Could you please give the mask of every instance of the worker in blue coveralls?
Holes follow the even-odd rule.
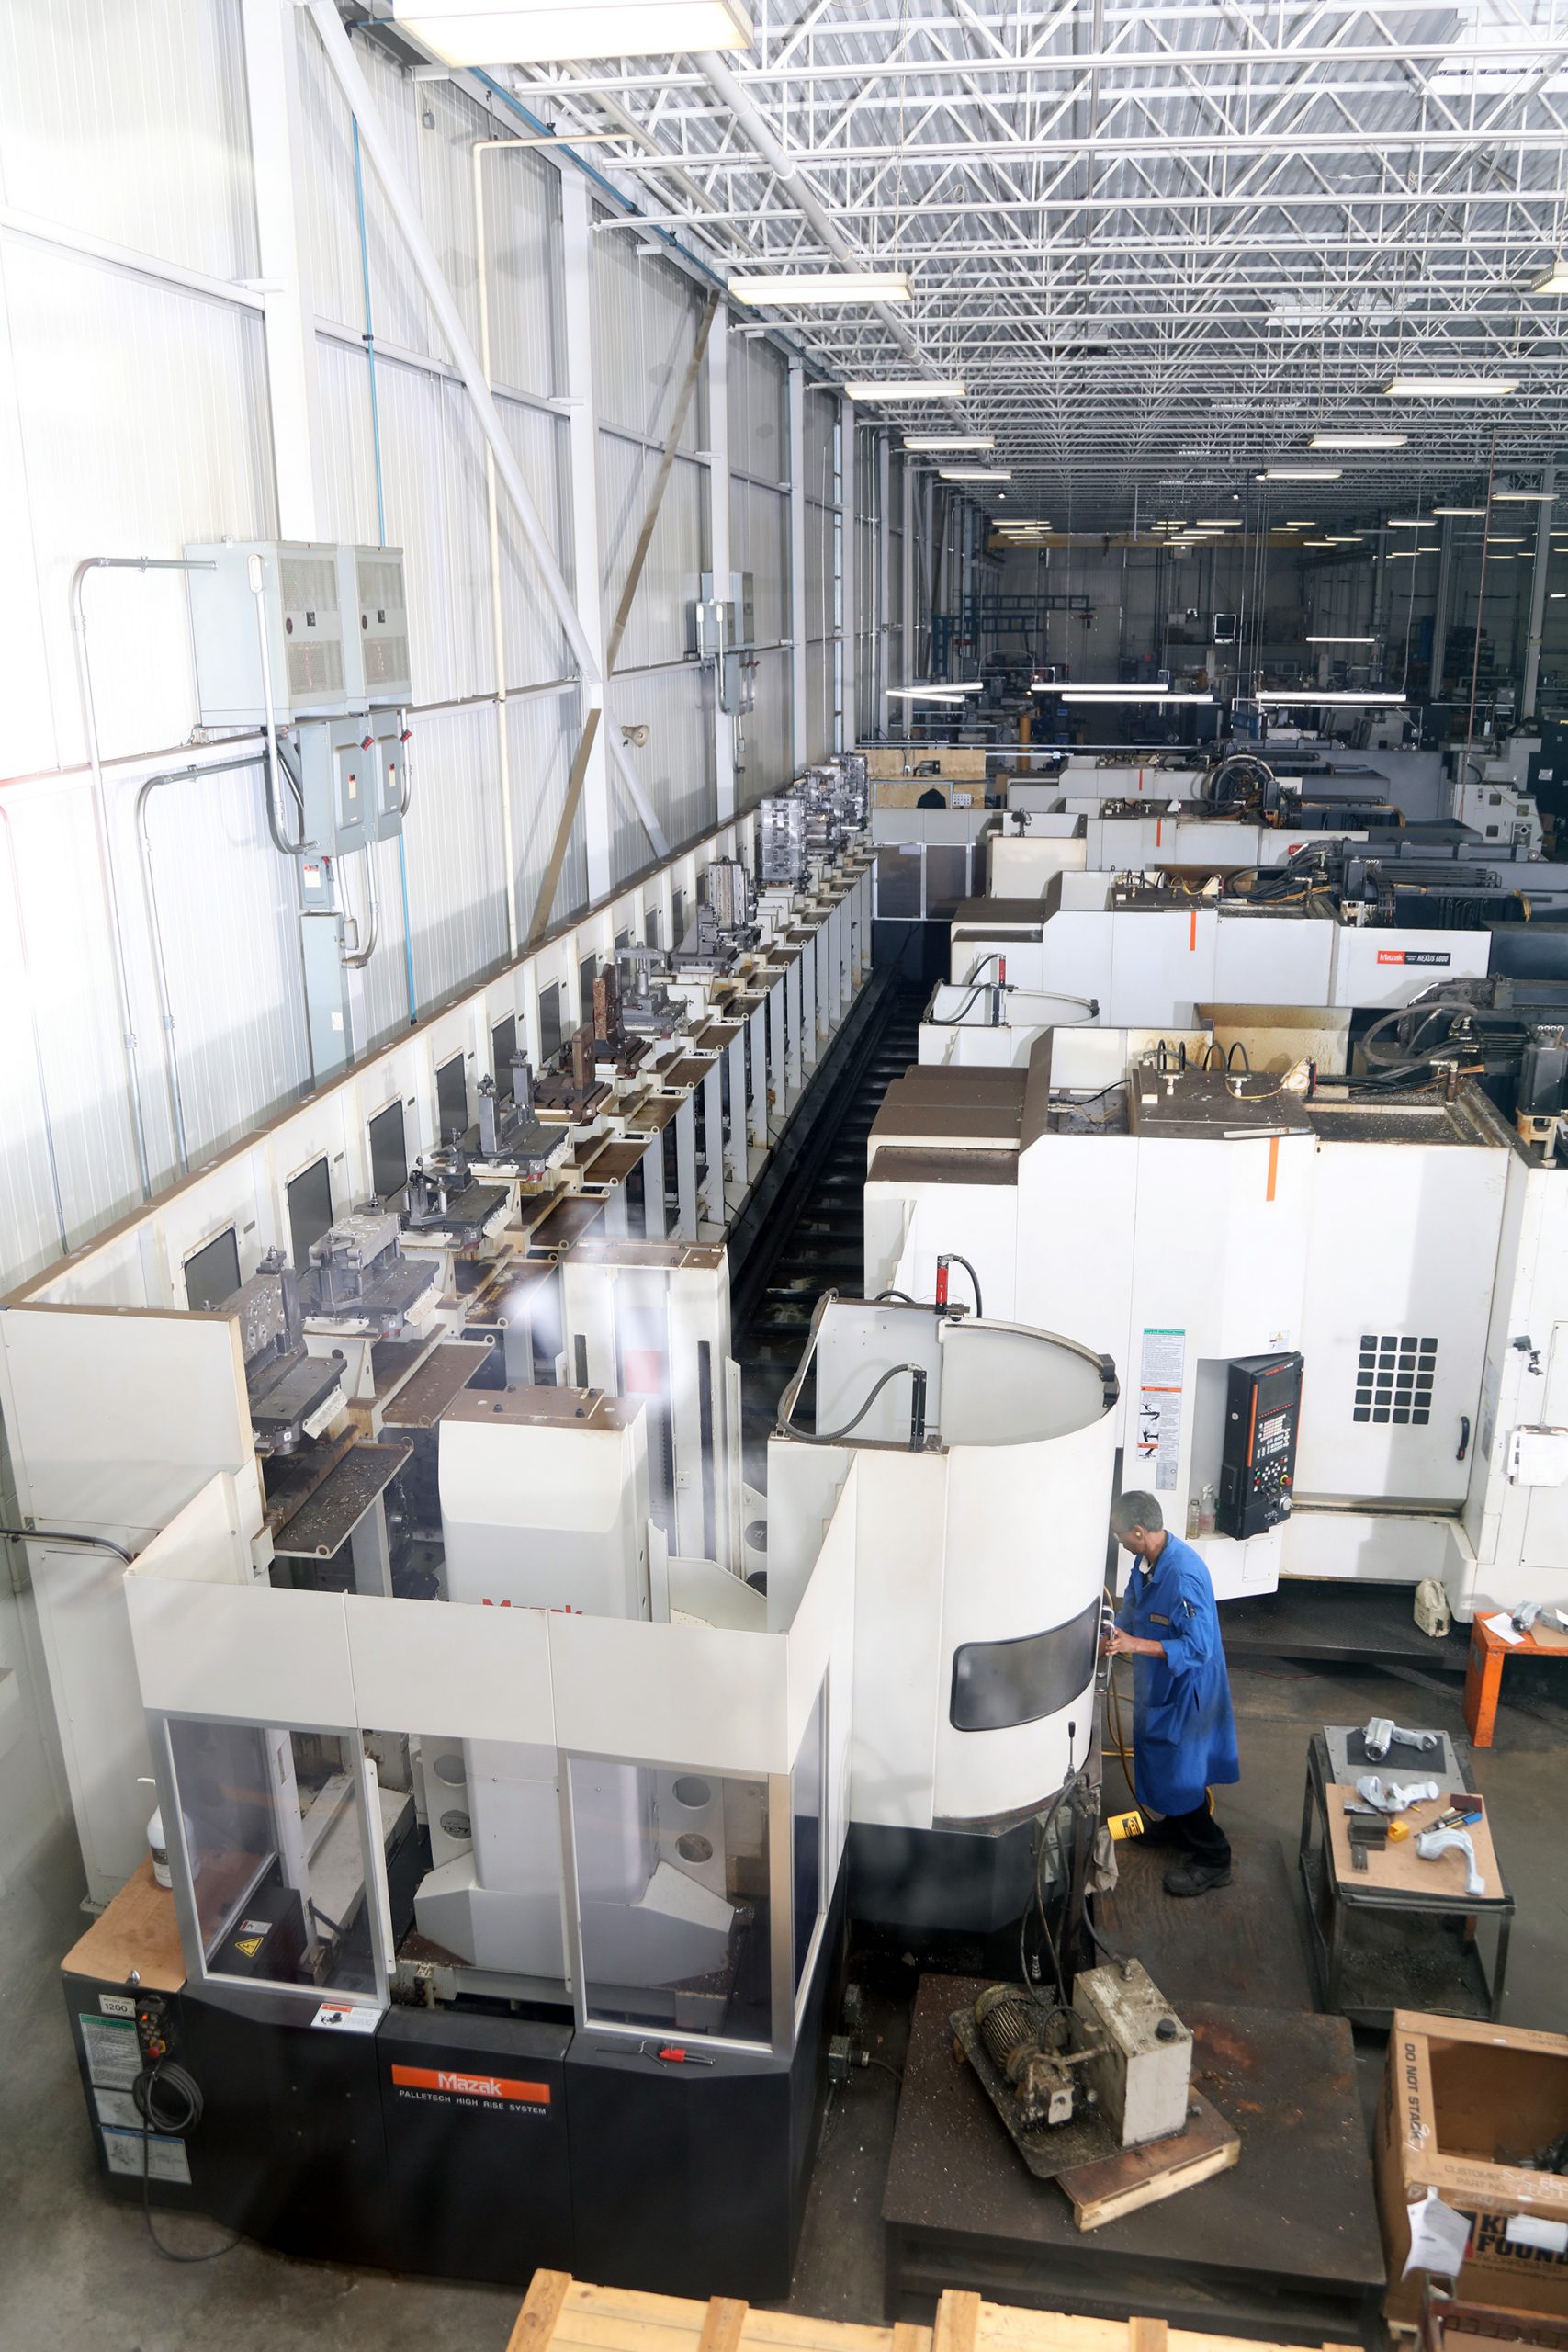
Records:
[[[1120,1496],[1111,1509],[1111,1530],[1135,1563],[1105,1652],[1135,1659],[1134,1786],[1140,1808],[1162,1816],[1145,1829],[1145,1839],[1182,1849],[1163,1878],[1168,1894],[1193,1897],[1231,1883],[1231,1848],[1209,1804],[1208,1789],[1239,1780],[1239,1765],[1229,1684],[1210,1573],[1201,1555],[1165,1527],[1160,1504],[1152,1494],[1134,1491]]]

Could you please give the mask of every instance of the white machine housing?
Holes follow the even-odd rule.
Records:
[[[1477,1451],[1492,1453],[1500,1411],[1486,1405],[1484,1384],[1512,1367],[1495,1332],[1495,1293],[1509,1264],[1505,1210],[1528,1175],[1512,1137],[1482,1095],[1368,1109],[1353,1100],[1303,1106],[1271,1075],[1250,1081],[1251,1100],[1232,1100],[1219,1073],[1205,1082],[1144,1065],[1131,1075],[1131,1130],[1099,1106],[1057,1098],[1049,1035],[1034,1046],[1027,1070],[922,1069],[892,1088],[872,1132],[866,1204],[866,1288],[932,1296],[936,1256],[958,1246],[976,1265],[989,1310],[1032,1325],[1106,1335],[1127,1374],[1116,1416],[1125,1485],[1147,1485],[1205,1557],[1220,1597],[1272,1589],[1281,1573],[1408,1582],[1440,1577],[1459,1615],[1469,1616],[1482,1529],[1469,1532]],[[1226,1378],[1234,1358],[1299,1349],[1306,1363],[1292,1516],[1245,1543],[1200,1528],[1203,1495],[1219,1485]]]
[[[1115,1373],[1107,1358],[1043,1330],[948,1317],[892,1302],[841,1300],[829,1294],[815,1325],[816,1420],[829,1432],[854,1419],[881,1375],[898,1370],[844,1442],[829,1443],[791,1427],[789,1391],[769,1452],[769,1614],[787,1621],[811,1573],[823,1526],[851,1507],[845,1483],[854,1469],[852,1524],[856,1563],[856,1665],[850,1809],[856,1823],[919,1830],[1003,1826],[1035,1811],[1085,1759],[1090,1735],[1117,1403]],[[910,1364],[925,1371],[928,1438],[910,1452]]]

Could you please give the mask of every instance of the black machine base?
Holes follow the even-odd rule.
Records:
[[[787,2295],[825,2086],[824,2041],[841,1998],[847,1908],[841,1874],[792,2060],[718,2047],[676,2064],[657,2054],[666,2045],[486,2011],[392,2007],[366,2033],[330,2025],[316,1996],[257,1988],[185,1987],[162,2002],[168,2063],[186,2068],[201,2091],[201,2119],[182,2136],[142,2138],[129,2090],[139,2064],[124,1987],[67,1974],[64,1993],[101,2170],[112,2195],[205,2215],[290,2255],[523,2287],[539,2266],[652,2291],[765,2301]]]
[[[1036,1820],[1032,1817],[997,1834],[851,1824],[848,1843],[851,1913],[858,1922],[921,1933],[949,1930],[987,1935],[1017,1921],[1031,1901],[1034,1886]]]

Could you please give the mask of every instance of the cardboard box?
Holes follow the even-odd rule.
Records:
[[[1383,2307],[1389,2319],[1413,2324],[1419,2312],[1426,2273],[1400,2276],[1411,2245],[1407,2207],[1430,2188],[1472,2221],[1471,2242],[1457,2287],[1459,2297],[1523,2310],[1568,2314],[1568,2256],[1509,2241],[1506,2222],[1524,2214],[1568,2223],[1568,2177],[1521,2169],[1517,2161],[1568,2132],[1568,2036],[1397,2010],[1393,2017],[1378,2121],[1375,2163],[1378,2201],[1390,2281]]]
[[[940,763],[942,775],[949,779],[983,783],[987,775],[987,747],[915,744],[908,747],[863,745],[870,779],[904,779],[911,763],[935,760]]]

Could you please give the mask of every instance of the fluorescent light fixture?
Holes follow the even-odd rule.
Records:
[[[1334,542],[1332,538],[1325,537],[1304,539],[1302,543],[1303,547],[1322,548],[1332,546]]]
[[[825,306],[872,303],[904,304],[912,299],[912,286],[906,272],[841,271],[838,272],[762,271],[731,274],[727,282],[728,294],[735,300],[752,305]]]
[[[1342,478],[1343,469],[1292,466],[1275,466],[1258,474],[1254,479],[1264,481],[1307,481],[1321,482],[1337,481]]]
[[[997,482],[1010,481],[1012,477],[1010,469],[960,466],[938,468],[939,477],[942,481],[964,482]]]
[[[1283,524],[1280,527],[1295,529],[1314,529],[1318,527],[1316,518],[1295,518]]]
[[[841,388],[851,401],[881,401],[908,400],[963,400],[966,395],[966,387],[961,379],[931,379],[867,380],[846,381]]]
[[[1498,489],[1492,492],[1493,504],[1506,503],[1552,503],[1557,494],[1555,491],[1539,490]]]
[[[889,698],[928,701],[951,705],[961,705],[964,703],[966,690],[957,687],[926,685],[888,689]]]
[[[1098,690],[1082,687],[1053,688],[1064,702],[1098,705],[1156,702],[1163,707],[1178,705],[1197,705],[1213,706],[1216,697],[1210,693],[1172,691],[1162,687],[1131,687]]]
[[[1224,517],[1220,518],[1198,518],[1198,527],[1204,529],[1223,529],[1240,528],[1242,525],[1242,517]]]
[[[1554,261],[1546,276],[1535,283],[1532,290],[1539,294],[1568,294],[1568,255]]]
[[[1428,527],[1428,518],[1421,517],[1403,517],[1390,516],[1385,518],[1386,527],[1423,529]]]
[[[1258,702],[1291,706],[1320,707],[1329,705],[1343,706],[1404,707],[1407,697],[1402,693],[1371,690],[1311,691],[1258,690],[1253,698]]]
[[[1372,636],[1307,633],[1304,639],[1305,643],[1329,645],[1372,645],[1378,640]]]
[[[1412,560],[1425,556],[1440,554],[1440,548],[1436,545],[1420,547],[1408,547],[1388,551],[1387,560]]]
[[[1365,535],[1353,534],[1351,535],[1328,535],[1327,543],[1338,546],[1360,544],[1364,543]]]
[[[1525,534],[1503,534],[1499,533],[1486,536],[1484,542],[1485,546],[1491,548],[1506,545],[1511,546],[1521,546],[1525,544]]]
[[[1464,397],[1480,398],[1507,395],[1517,388],[1517,378],[1395,373],[1382,388],[1385,396],[1413,398]]]
[[[1408,436],[1404,434],[1329,430],[1315,432],[1310,436],[1309,447],[1314,449],[1341,451],[1392,450],[1405,447]]]
[[[908,451],[928,452],[943,451],[989,451],[996,447],[994,436],[986,435],[906,435],[902,446]]]
[[[749,9],[738,0],[573,0],[570,6],[559,0],[394,0],[393,16],[398,25],[424,43],[446,63],[459,66],[544,62],[750,48],[754,36]]]
[[[1568,592],[1560,591],[1558,592],[1550,592],[1550,601],[1562,601],[1568,595]]]
[[[1434,516],[1450,516],[1480,517],[1486,514],[1487,510],[1484,506],[1442,504],[1434,506],[1432,513]]]

